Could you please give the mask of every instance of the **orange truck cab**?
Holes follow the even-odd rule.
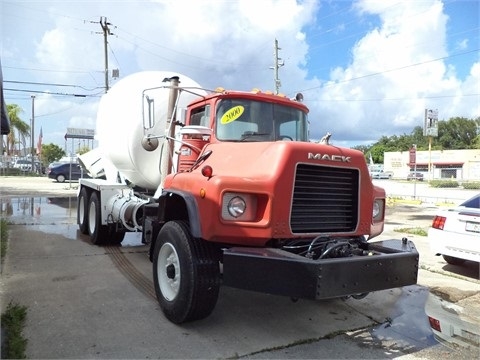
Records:
[[[184,122],[171,150],[176,154],[171,173],[166,176],[160,197],[144,206],[143,242],[150,243],[150,257],[153,262],[153,274],[157,298],[166,317],[173,322],[180,323],[204,318],[213,312],[221,285],[297,298],[320,299],[352,296],[360,299],[370,292],[415,284],[418,270],[418,254],[413,243],[404,238],[373,242],[369,241],[383,231],[385,208],[385,191],[373,185],[364,156],[360,151],[329,144],[330,133],[320,142],[309,141],[308,108],[300,101],[268,93],[229,91],[223,89],[198,98],[188,106]]]

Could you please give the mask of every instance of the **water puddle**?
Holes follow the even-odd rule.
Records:
[[[65,197],[44,197],[24,196],[22,197],[12,197],[4,198],[0,197],[0,216],[10,224],[17,225],[33,225],[34,229],[49,234],[56,234],[61,235],[68,239],[85,241],[89,243],[89,237],[81,233],[76,222],[77,210],[77,196]],[[141,233],[127,233],[122,243],[122,247],[144,246],[141,242]]]
[[[382,342],[392,342],[397,346],[402,348],[408,351],[409,349],[417,351],[421,349],[435,345],[437,343],[435,339],[423,306],[425,303],[429,292],[428,288],[413,285],[402,288],[402,292],[393,310],[394,315],[390,318],[387,318],[384,323],[372,329],[370,333],[373,339]]]
[[[448,301],[445,296],[438,296],[439,291],[416,285],[402,287],[400,296],[392,309],[391,318],[387,317],[384,323],[371,329],[370,334],[374,342],[379,343],[393,353],[399,349],[405,352],[415,352],[441,343],[457,354],[478,354],[480,350],[480,329],[478,325],[480,318],[480,311],[477,310],[476,305],[480,299],[480,292],[462,292],[455,288],[452,292],[462,297],[459,301]]]
[[[34,197],[24,196],[26,197],[4,198],[0,198],[0,215],[10,223],[15,224],[31,225],[64,224],[75,223],[76,219],[76,213],[77,197]]]

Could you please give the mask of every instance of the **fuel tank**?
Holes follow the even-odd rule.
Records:
[[[122,176],[135,185],[147,189],[157,189],[162,180],[161,167],[161,159],[162,147],[167,145],[163,136],[167,134],[166,126],[169,97],[170,92],[168,79],[178,76],[180,80],[179,87],[196,88],[198,89],[188,89],[199,95],[182,90],[178,98],[178,108],[186,108],[189,103],[207,92],[199,89],[200,85],[187,76],[172,72],[160,71],[146,71],[129,75],[114,85],[102,98],[100,102],[97,115],[96,134],[99,145],[98,153],[112,164]],[[141,146],[145,135],[160,136],[158,148],[150,151],[146,150]]]

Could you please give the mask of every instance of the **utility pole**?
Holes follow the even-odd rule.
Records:
[[[114,35],[110,30],[109,25],[113,25],[111,23],[107,22],[107,18],[105,17],[100,17],[100,24],[103,32],[104,38],[104,47],[105,69],[105,92],[106,94],[109,89],[108,72],[108,51],[107,47],[108,43],[107,38],[108,35]]]
[[[274,78],[275,94],[278,94],[281,86],[281,82],[279,78],[279,74],[278,71],[280,67],[284,66],[284,61],[280,58],[278,56],[278,51],[282,49],[278,47],[278,41],[279,40],[275,39],[274,46],[274,66],[269,68],[274,70]]]
[[[32,116],[31,127],[31,172],[34,172],[35,168],[35,164],[34,160],[35,152],[34,148],[35,144],[34,143],[34,122],[35,118],[34,109],[35,96],[33,95],[31,95],[32,102],[31,105],[31,112]]]

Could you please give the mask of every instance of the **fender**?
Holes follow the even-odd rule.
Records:
[[[170,189],[166,190],[164,189],[159,199],[160,209],[160,218],[166,221],[177,219],[185,219],[189,221],[189,225],[192,236],[196,238],[201,238],[202,236],[200,223],[199,210],[197,202],[194,196],[190,193],[183,191]],[[174,211],[166,211],[167,206],[170,210],[170,208],[174,207]]]

